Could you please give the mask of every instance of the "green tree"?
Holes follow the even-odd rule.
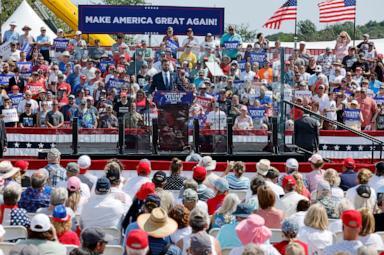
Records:
[[[256,41],[256,38],[257,34],[256,30],[251,29],[249,25],[250,24],[243,24],[243,23],[241,24],[236,26],[236,32],[241,36],[243,41],[246,42],[252,42]]]
[[[299,21],[297,25],[297,30],[298,36],[300,39],[301,40],[305,40],[305,41],[309,40],[313,37],[316,32],[316,26],[312,21],[308,20],[303,20],[305,21]]]

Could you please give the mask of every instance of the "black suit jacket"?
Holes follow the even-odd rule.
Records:
[[[17,83],[15,77],[11,77],[9,80],[8,92],[11,91],[11,87],[14,85],[16,85],[20,88],[20,92],[24,92],[25,80],[20,77],[19,78]]]
[[[164,73],[160,72],[153,76],[151,86],[149,90],[149,93],[151,93],[156,90],[163,91],[169,91],[173,89],[176,84],[175,83],[175,74],[171,72],[170,75],[170,84],[171,84],[170,88],[168,88],[165,86],[165,82],[163,78],[163,74]]]
[[[318,151],[319,143],[319,122],[315,119],[311,117],[308,115],[303,115],[303,117],[295,121],[294,126],[294,143],[298,146],[311,152],[313,152]]]
[[[6,135],[5,124],[3,120],[1,118],[0,120],[0,157],[2,157],[3,153],[3,149],[6,145],[7,147],[7,139]]]

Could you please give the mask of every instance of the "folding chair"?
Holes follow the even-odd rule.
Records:
[[[110,245],[117,245],[121,244],[121,231],[116,228],[102,228],[105,234],[108,234],[112,236],[113,237],[113,241],[109,242]]]
[[[27,239],[28,234],[27,229],[23,226],[3,226],[5,231],[5,234],[3,240],[6,241],[15,241],[19,239]]]
[[[122,255],[124,251],[122,247],[123,246],[117,245],[106,245],[103,255]]]
[[[0,250],[2,250],[4,254],[5,255],[9,255],[10,252],[16,244],[14,243],[4,242],[0,242]]]

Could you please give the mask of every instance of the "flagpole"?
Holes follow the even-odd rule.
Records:
[[[354,33],[353,38],[353,47],[355,47],[356,33],[356,24],[357,8],[357,0],[355,2],[355,9],[354,22],[354,26],[353,35]]]
[[[298,40],[297,35],[297,15],[298,17],[297,12],[296,10],[295,23],[294,36],[294,49],[297,49],[297,38]],[[297,11],[298,9],[298,1],[296,1],[296,9]]]

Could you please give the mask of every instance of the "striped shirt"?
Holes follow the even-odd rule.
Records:
[[[224,177],[227,179],[229,186],[230,189],[237,190],[248,190],[250,187],[250,182],[249,178],[242,176],[239,179],[235,174],[231,173]]]

